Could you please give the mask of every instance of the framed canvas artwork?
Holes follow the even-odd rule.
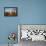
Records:
[[[4,16],[17,16],[17,7],[4,7]]]

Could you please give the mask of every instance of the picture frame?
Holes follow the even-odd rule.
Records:
[[[4,16],[18,16],[18,8],[16,7],[4,7]]]

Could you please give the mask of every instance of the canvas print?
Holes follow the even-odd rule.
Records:
[[[17,7],[4,7],[4,16],[17,16]]]

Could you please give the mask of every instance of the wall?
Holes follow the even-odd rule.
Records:
[[[17,24],[19,24],[19,14],[20,16],[19,12],[19,10],[20,12],[19,7],[21,0],[20,1],[14,0],[1,0],[0,3],[0,44],[7,44],[8,42],[8,34],[11,32],[16,32],[16,35],[18,31],[17,28]],[[4,14],[4,7],[18,7],[18,16],[16,17],[5,17]],[[18,43],[17,38],[15,42],[17,43],[17,41]]]
[[[23,14],[19,17],[21,17],[21,24],[27,24],[25,23],[30,24],[46,24],[46,0],[27,0],[25,4],[23,4],[23,10],[21,14]],[[24,2],[25,2],[25,1],[24,0]]]
[[[17,24],[46,24],[46,0],[1,0],[0,3],[0,44],[4,44],[9,42],[8,41],[7,37],[10,31],[11,32],[18,32],[17,28]],[[17,5],[18,9],[18,16],[16,17],[4,17],[4,7],[16,7]],[[16,41],[17,43],[17,40]]]

